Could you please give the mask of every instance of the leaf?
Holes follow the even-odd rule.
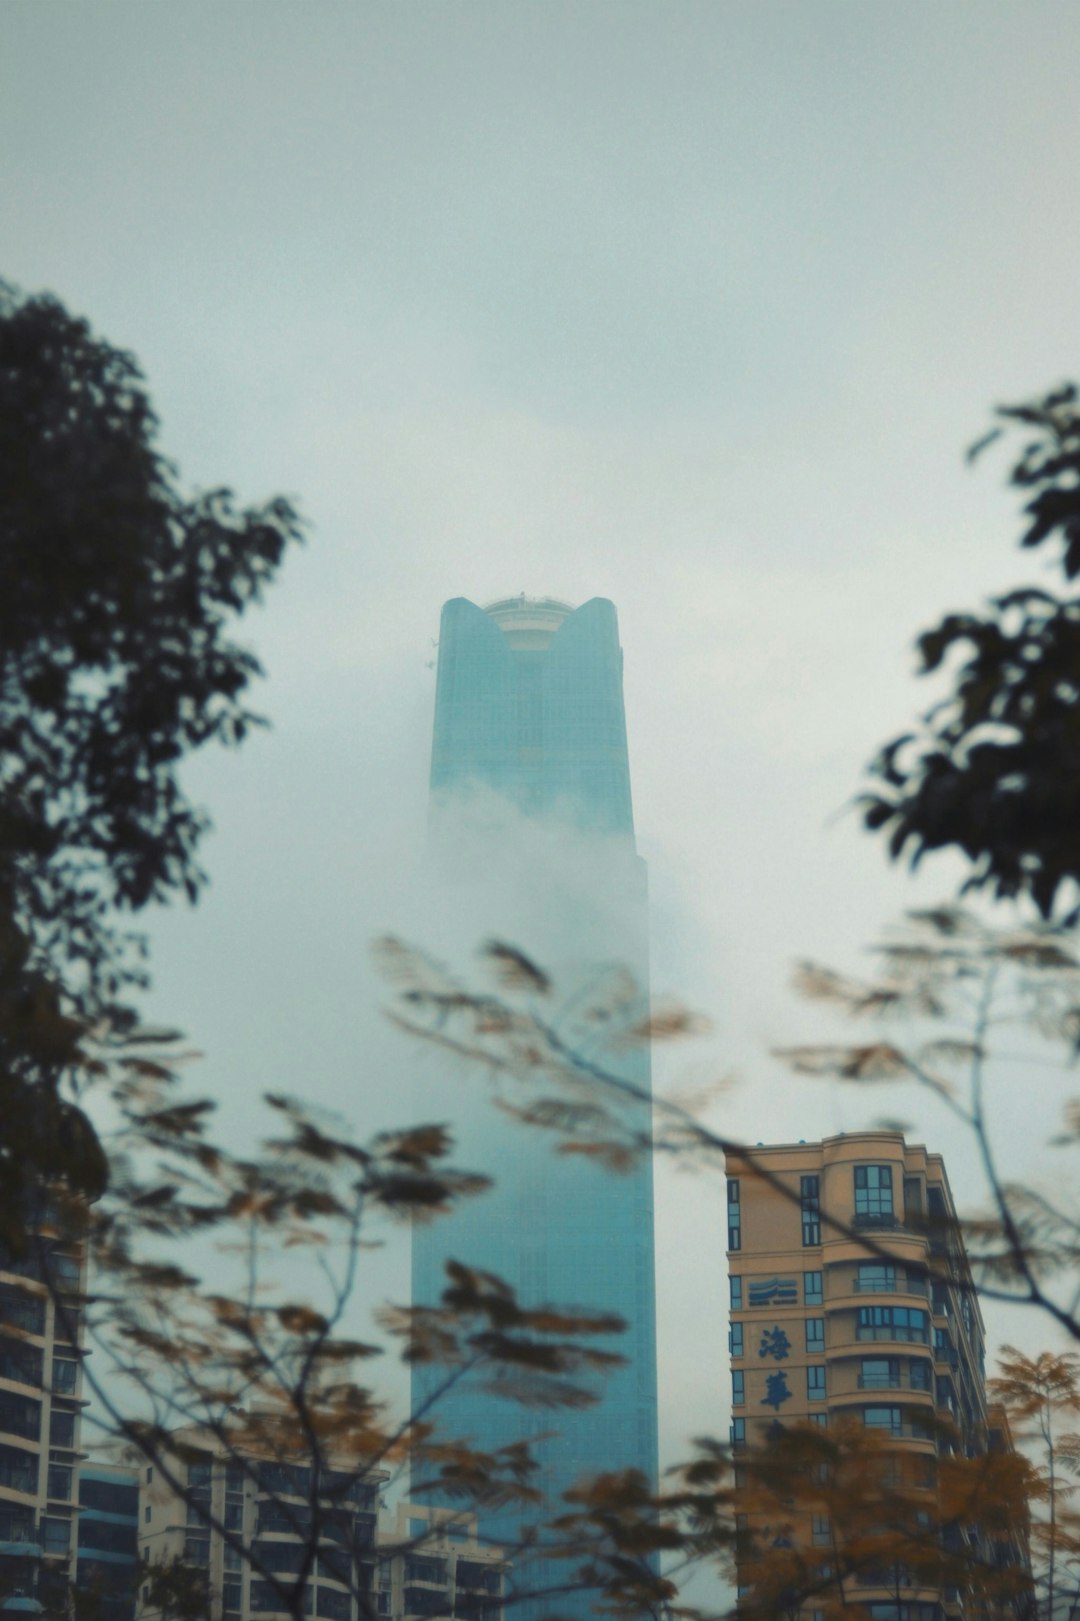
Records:
[[[484,948],[483,953],[495,966],[498,982],[506,989],[512,991],[527,991],[543,996],[549,995],[552,988],[551,978],[519,949],[503,941],[491,940]]]

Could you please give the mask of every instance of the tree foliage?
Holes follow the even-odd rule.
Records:
[[[128,1449],[188,1506],[188,1526],[213,1532],[276,1593],[276,1607],[299,1620],[307,1611],[315,1566],[332,1547],[364,1614],[373,1613],[370,1542],[353,1533],[347,1507],[359,1485],[373,1495],[409,1469],[412,1490],[447,1510],[519,1505],[524,1519],[537,1520],[537,1464],[523,1442],[487,1452],[440,1422],[439,1401],[462,1377],[486,1386],[492,1400],[543,1410],[557,1425],[559,1412],[597,1400],[597,1377],[621,1360],[609,1345],[623,1324],[611,1315],[523,1305],[505,1282],[462,1261],[448,1263],[444,1295],[435,1306],[385,1305],[372,1320],[363,1262],[392,1224],[437,1219],[460,1200],[483,1195],[487,1179],[453,1167],[447,1130],[423,1125],[358,1141],[339,1120],[283,1096],[268,1098],[275,1130],[240,1154],[214,1137],[212,1105],[181,1093],[177,1067],[160,1053],[140,1052],[132,1034],[125,1051],[102,1058],[95,1085],[108,1098],[113,1127],[100,1137],[111,1166],[108,1187],[88,1211],[79,1198],[54,1194],[49,1218],[30,1223],[28,1265],[51,1289],[62,1321],[83,1314],[83,1379],[93,1396],[96,1438]],[[207,1454],[233,1461],[278,1503],[283,1525],[299,1539],[296,1567],[285,1572],[265,1564],[264,1544],[225,1522],[189,1483],[188,1464]],[[434,1364],[441,1376],[424,1411],[397,1413],[371,1368],[389,1355]],[[94,1288],[77,1299],[52,1264],[56,1242],[65,1237],[89,1246]],[[198,1588],[168,1565],[155,1568],[155,1581],[178,1615],[204,1614]],[[535,1524],[519,1546],[507,1548],[521,1589],[528,1593]],[[267,1487],[263,1471],[277,1467],[281,1482]],[[578,1558],[571,1585],[589,1580]],[[564,1535],[560,1545],[567,1561],[576,1558]]]
[[[1032,1358],[1007,1345],[989,1389],[1007,1412],[1013,1431],[1031,1461],[1026,1492],[1027,1529],[1033,1556],[1033,1580],[1039,1615],[1053,1621],[1061,1613],[1073,1615],[1080,1600],[1080,1505],[1076,1502],[1080,1483],[1080,1434],[1075,1427],[1080,1416],[1080,1356],[1044,1352]]]
[[[1062,1093],[1070,1086],[1073,1060],[1080,1049],[1080,957],[1071,931],[1057,925],[992,925],[957,907],[910,913],[904,927],[875,947],[876,973],[859,980],[803,963],[796,980],[803,994],[853,1020],[878,1027],[860,1038],[786,1048],[780,1054],[799,1075],[869,1087],[888,1083],[891,1099],[904,1081],[933,1095],[964,1130],[984,1175],[985,1208],[961,1221],[958,1235],[968,1253],[979,1292],[987,1299],[1035,1306],[1072,1340],[1080,1340],[1080,1211],[1069,1189],[1069,1158],[1080,1141],[1080,1099],[1058,1096],[1046,1112],[1046,1152],[1055,1158],[1060,1172],[1040,1187],[1012,1175],[994,1124],[994,1099],[1007,1083],[999,1066],[1017,1029],[1026,1031],[1033,1045],[1024,1059],[1046,1087]]]
[[[665,1580],[674,1593],[681,1571],[705,1559],[745,1587],[740,1614],[794,1617],[805,1603],[827,1615],[859,1615],[871,1588],[890,1591],[899,1605],[944,1587],[962,1589],[982,1614],[1053,1616],[1045,1595],[1072,1548],[1065,1527],[1072,1440],[1058,1444],[1056,1489],[1048,1486],[1044,1458],[991,1449],[970,1457],[949,1422],[929,1419],[926,1440],[934,1442],[932,1474],[910,1475],[911,1454],[858,1426],[779,1428],[764,1447],[732,1449],[710,1438],[656,1496],[631,1475],[582,1481],[562,1528],[592,1550],[591,1571],[604,1574],[611,1603],[646,1610],[658,1602],[655,1576],[643,1549],[668,1552]],[[922,1216],[931,1246],[965,1246],[982,1297],[1033,1306],[1073,1339],[1079,1339],[1080,1218],[1064,1175],[1053,1178],[1055,1194],[1009,1175],[993,1127],[1000,1044],[1027,1032],[1037,1074],[1056,1070],[1061,1091],[1080,1043],[1080,959],[1071,932],[1057,924],[991,925],[954,906],[913,914],[875,950],[874,972],[859,980],[807,963],[797,980],[803,994],[866,1028],[832,1041],[787,1049],[779,1056],[808,1079],[889,1090],[890,1109],[901,1083],[930,1093],[963,1128],[985,1176],[986,1206],[968,1218]],[[619,1042],[695,1033],[702,1021],[672,1008],[643,1024],[633,1018],[640,1000],[618,977],[561,1007],[548,973],[498,942],[484,949],[485,972],[475,985],[393,940],[380,948],[392,986],[391,1017],[416,1036],[500,1079],[501,1103],[527,1125],[548,1130],[558,1151],[589,1156],[616,1170],[634,1156],[658,1150],[716,1172],[742,1147],[675,1099],[656,1098],[656,1132],[643,1134],[636,1111],[645,1093],[597,1058],[597,1030]],[[1080,1103],[1065,1101],[1062,1116],[1046,1111],[1047,1153],[1058,1156],[1064,1174],[1080,1128]],[[1024,1435],[1023,1370],[1006,1366],[994,1391]],[[833,1219],[833,1227],[867,1254],[893,1260],[886,1238]],[[1036,1505],[1033,1575],[1021,1555],[1029,1505]],[[1038,1510],[1051,1493],[1056,1541],[1042,1535]],[[759,1166],[756,1171],[793,1201],[799,1192]],[[815,1545],[811,1528],[816,1520],[829,1536]]]
[[[951,613],[917,639],[923,674],[937,672],[953,659],[950,695],[923,715],[919,729],[886,743],[871,766],[876,786],[862,798],[866,827],[885,833],[892,857],[908,856],[914,866],[926,853],[950,847],[961,851],[973,867],[966,888],[985,888],[999,898],[1029,897],[1046,918],[1064,898],[1073,920],[1080,914],[1075,894],[1080,878],[1080,594],[1070,588],[1080,572],[1080,416],[1075,385],[1067,385],[1030,404],[999,408],[999,425],[972,450],[977,455],[1006,429],[1023,429],[1029,436],[1009,480],[1026,495],[1023,548],[1052,547],[1065,587],[1025,586],[991,601],[982,612]]]
[[[107,1170],[91,1130],[64,1085],[85,1065],[86,1020],[129,1026],[132,1017],[119,1005],[124,986],[141,978],[139,940],[120,925],[121,916],[180,892],[194,899],[202,881],[196,853],[208,819],[185,796],[177,774],[184,756],[211,740],[237,744],[257,718],[247,706],[247,689],[260,668],[254,656],[230,638],[235,618],[262,596],[301,526],[294,507],[282,497],[242,509],[225,488],[188,496],[157,446],[157,422],[134,358],[102,340],[51,296],[27,297],[0,283],[0,1186],[0,1229],[17,1241],[13,1204],[27,1176],[61,1173],[90,1194],[100,1191]]]

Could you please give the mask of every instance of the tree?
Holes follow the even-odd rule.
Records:
[[[1020,1442],[1028,1448],[1033,1466],[1026,1496],[1031,1515],[1029,1533],[1033,1554],[1039,1616],[1048,1621],[1074,1616],[1080,1600],[1080,1509],[1075,1502],[1080,1474],[1080,1435],[1074,1427],[1080,1414],[1080,1357],[1074,1354],[1056,1355],[1046,1351],[1033,1358],[1007,1346],[990,1390],[1001,1403]]]
[[[126,1031],[134,1019],[121,996],[142,979],[141,942],[119,920],[178,892],[194,899],[203,880],[196,853],[208,819],[182,793],[177,770],[186,754],[212,740],[237,744],[258,719],[247,706],[247,688],[260,669],[256,657],[230,639],[233,621],[261,597],[302,526],[293,505],[279,496],[258,507],[239,508],[226,488],[186,496],[174,467],[157,449],[157,422],[135,359],[102,340],[51,296],[26,297],[0,283],[0,918],[0,1235],[19,1243],[19,1199],[37,1176],[61,1174],[89,1195],[102,1191],[107,1166],[69,1083],[91,1060],[84,1044],[89,1023]]]
[[[871,1573],[893,1587],[899,1614],[911,1588],[964,1587],[974,1602],[1011,1617],[1030,1607],[1030,1578],[1015,1537],[1041,1478],[1008,1449],[971,1456],[941,1424],[933,1481],[906,1479],[903,1456],[863,1431],[782,1431],[762,1451],[736,1452],[707,1439],[670,1488],[653,1497],[639,1479],[607,1476],[582,1484],[563,1523],[569,1535],[596,1543],[592,1569],[627,1608],[655,1602],[645,1550],[667,1549],[676,1565],[706,1557],[748,1586],[742,1608],[756,1616],[793,1615],[807,1601],[827,1614],[858,1603],[858,1588]],[[1047,1046],[1037,1059],[1068,1071],[1080,1034],[1080,959],[1070,933],[1059,925],[993,926],[955,907],[913,914],[876,952],[876,972],[860,981],[805,963],[798,976],[803,993],[872,1028],[851,1039],[790,1048],[783,1055],[799,1075],[864,1087],[907,1083],[931,1092],[965,1128],[985,1173],[988,1208],[970,1219],[923,1215],[931,1251],[963,1241],[983,1298],[1033,1305],[1073,1339],[1080,1339],[1076,1278],[1080,1263],[1080,1215],[1063,1192],[1054,1197],[1007,1176],[993,1137],[990,1093],[999,1034],[1024,1029]],[[669,1008],[618,1031],[618,1011],[599,986],[564,1015],[549,975],[515,949],[495,942],[483,953],[490,975],[475,985],[393,941],[384,949],[393,982],[391,1015],[404,1029],[502,1079],[502,1102],[526,1124],[548,1130],[558,1151],[588,1155],[616,1170],[635,1155],[654,1151],[687,1157],[716,1172],[742,1147],[671,1099],[657,1099],[655,1134],[643,1134],[636,1112],[645,1094],[596,1058],[594,1032],[603,1028],[625,1042],[688,1034],[701,1026],[690,1014]],[[1072,1101],[1048,1147],[1062,1155],[1076,1147],[1080,1108]],[[888,1242],[833,1218],[831,1223],[865,1252],[891,1259]],[[807,1532],[815,1517],[829,1525],[829,1541],[816,1546]],[[759,1174],[793,1200],[799,1193],[763,1169]],[[1049,1584],[1044,1565],[1036,1566],[1037,1583]],[[1058,1514],[1058,1557],[1065,1546]]]
[[[951,674],[951,694],[924,714],[918,730],[887,742],[869,768],[877,783],[862,799],[866,827],[886,834],[892,857],[908,856],[914,867],[926,853],[953,846],[973,865],[966,889],[984,888],[1000,899],[1030,898],[1045,918],[1063,901],[1070,921],[1080,918],[1076,887],[1080,884],[1080,593],[1027,586],[993,600],[981,613],[949,614],[917,640],[924,675],[940,670],[953,654],[961,655]],[[1080,416],[1075,385],[1067,385],[1030,404],[999,408],[999,424],[969,454],[978,455],[1007,428],[1022,428],[1031,434],[1009,477],[1028,496],[1021,546],[1031,549],[1055,542],[1066,587],[1080,575]]]
[[[358,1338],[356,1318],[365,1299],[363,1261],[387,1221],[434,1219],[460,1199],[483,1194],[486,1180],[452,1168],[446,1131],[419,1126],[359,1143],[341,1125],[291,1099],[270,1098],[278,1129],[259,1151],[238,1155],[209,1136],[210,1104],[177,1096],[175,1070],[136,1053],[132,1048],[95,1077],[119,1123],[100,1137],[112,1169],[107,1188],[89,1212],[78,1197],[53,1196],[53,1213],[31,1225],[29,1262],[48,1286],[73,1347],[80,1342],[84,1384],[94,1398],[95,1436],[126,1448],[180,1502],[193,1544],[211,1532],[274,1593],[273,1608],[299,1619],[310,1614],[310,1587],[329,1564],[365,1614],[374,1616],[372,1507],[384,1486],[410,1467],[414,1488],[446,1509],[536,1501],[535,1464],[524,1444],[486,1454],[439,1425],[438,1398],[462,1377],[485,1380],[493,1398],[553,1412],[596,1399],[594,1377],[620,1360],[603,1342],[622,1325],[609,1315],[523,1307],[500,1279],[455,1262],[439,1306],[384,1308],[379,1339]],[[395,1418],[371,1384],[368,1365],[395,1346],[406,1361],[426,1360],[442,1369],[442,1382],[427,1410]],[[260,1514],[276,1513],[273,1530],[293,1533],[285,1569],[248,1526],[233,1524],[207,1487],[210,1465],[234,1469],[260,1491]],[[180,1551],[153,1567],[153,1592],[176,1616],[207,1617],[215,1604],[203,1575],[191,1572]],[[94,1287],[80,1298],[52,1265],[57,1235],[89,1246]],[[517,1562],[517,1591],[529,1593],[529,1540],[504,1552]],[[199,1246],[212,1277],[203,1283],[191,1268],[191,1246]],[[285,1258],[291,1250],[304,1264],[289,1286]],[[438,1519],[407,1546],[414,1553],[438,1530]]]
[[[225,638],[232,617],[258,598],[300,525],[287,502],[238,513],[226,491],[186,500],[154,447],[155,423],[134,365],[51,302],[4,295],[0,318],[0,442],[21,472],[1,491],[0,668],[0,1098],[5,1129],[0,1238],[36,1258],[61,1313],[83,1312],[95,1359],[83,1368],[107,1430],[137,1451],[298,1619],[327,1538],[339,1540],[354,1597],[372,1609],[357,1518],[340,1519],[350,1491],[380,1482],[409,1456],[426,1487],[450,1504],[533,1500],[533,1461],[522,1445],[487,1456],[439,1429],[437,1408],[393,1422],[366,1375],[380,1348],[351,1332],[363,1251],[380,1219],[421,1219],[482,1191],[480,1180],[452,1167],[447,1131],[426,1125],[360,1140],[292,1099],[269,1099],[282,1128],[261,1151],[239,1156],[209,1136],[210,1104],[178,1093],[174,1060],[140,1030],[122,998],[140,978],[137,950],[117,919],[173,892],[198,893],[197,844],[206,819],[183,799],[175,774],[182,754],[212,738],[237,743],[253,720],[244,698],[257,664]],[[988,1463],[960,1459],[929,1500],[864,1439],[792,1436],[751,1461],[709,1440],[661,1493],[633,1471],[583,1479],[551,1529],[572,1590],[621,1613],[659,1615],[678,1595],[653,1558],[753,1560],[762,1614],[790,1613],[807,1597],[845,1605],[845,1580],[869,1569],[919,1570],[929,1583],[950,1570],[989,1605],[1001,1595],[965,1530],[1016,1505]],[[640,1125],[642,1094],[596,1060],[594,1034],[620,1011],[579,998],[570,1026],[552,1012],[551,979],[510,945],[488,950],[497,986],[475,991],[397,948],[398,1020],[419,1035],[522,1081],[520,1120],[614,1169],[657,1147],[720,1167],[731,1144],[677,1105],[665,1105],[657,1144]],[[523,1307],[502,1281],[468,1267],[453,1265],[438,1308],[387,1310],[382,1327],[406,1358],[437,1361],[449,1386],[465,1375],[487,1374],[500,1395],[557,1410],[586,1398],[580,1380],[613,1360],[592,1341],[618,1327],[609,1317]],[[988,1165],[996,1212],[981,1230],[983,1275],[1075,1325],[1075,1309],[1046,1289],[1045,1276],[1076,1253],[1069,1211],[1036,1216]],[[940,913],[938,950],[895,959],[917,986],[856,999],[855,1012],[905,1008],[952,972],[964,995],[1003,969],[1059,971],[1071,994],[1078,963],[1050,932],[991,946]],[[245,1470],[278,1469],[281,1513],[300,1541],[300,1565],[280,1572],[193,1485],[189,1467],[210,1445]],[[883,1043],[794,1063],[849,1080],[909,1076],[949,1097],[947,1037],[931,1060]],[[60,1184],[62,1239],[89,1244],[98,1269],[92,1294],[75,1299],[53,1273],[54,1239],[27,1211],[42,1181]],[[784,1528],[809,1512],[830,1521],[829,1559],[804,1554]],[[667,1009],[620,1032],[630,1042],[691,1033],[697,1021]],[[964,1118],[985,1145],[981,1097],[984,1025],[965,1045],[974,1090]],[[204,1609],[200,1583],[165,1566],[156,1577],[177,1613]],[[203,1284],[189,1261],[192,1246],[217,1244],[236,1264]],[[118,1130],[100,1136],[80,1106],[85,1087],[108,1097]],[[735,1523],[734,1468],[753,1469],[753,1526]],[[277,1262],[290,1249],[311,1258],[302,1289],[286,1289]],[[1076,1008],[1050,1000],[1063,1033]]]
[[[258,660],[231,639],[234,621],[264,594],[302,523],[284,498],[242,509],[224,488],[189,496],[157,446],[157,423],[136,363],[47,296],[26,298],[4,284],[0,289],[0,1110],[0,1239],[7,1264],[48,1284],[73,1347],[84,1330],[100,1357],[83,1371],[112,1430],[183,1491],[191,1430],[242,1456],[306,1466],[312,1494],[304,1563],[293,1582],[262,1570],[295,1611],[337,1495],[349,1480],[397,1465],[407,1447],[433,1488],[470,1500],[532,1493],[525,1449],[485,1458],[437,1430],[433,1413],[391,1426],[357,1370],[375,1351],[343,1328],[372,1214],[411,1216],[444,1206],[481,1185],[449,1168],[446,1133],[414,1128],[361,1146],[326,1129],[298,1105],[274,1100],[287,1131],[265,1153],[239,1158],[208,1139],[209,1104],[175,1094],[175,1055],[161,1034],[149,1042],[127,1000],[143,981],[142,942],[124,921],[151,903],[201,889],[198,847],[208,819],[182,792],[177,771],[186,754],[212,740],[236,745],[258,720],[247,703]],[[460,1266],[449,1280],[443,1306],[420,1314],[402,1306],[386,1323],[409,1357],[439,1361],[450,1383],[468,1369],[498,1371],[500,1393],[553,1406],[582,1399],[574,1373],[612,1360],[588,1341],[619,1326],[611,1319],[525,1312],[500,1281]],[[311,1246],[325,1297],[270,1300],[265,1247]],[[242,1240],[246,1270],[236,1289],[202,1287],[176,1246]],[[81,1300],[57,1273],[57,1260],[86,1245],[95,1261],[95,1293]],[[103,1140],[95,1100],[107,1097],[120,1131]]]
[[[1066,1081],[1080,1041],[1080,955],[1070,931],[1058,925],[994,925],[956,907],[910,913],[904,927],[875,947],[878,971],[863,981],[809,963],[800,966],[796,981],[803,994],[853,1020],[876,1027],[861,1039],[802,1045],[780,1053],[798,1074],[864,1087],[913,1085],[931,1093],[967,1132],[984,1174],[986,1210],[960,1223],[960,1235],[970,1259],[979,1293],[986,1299],[1035,1306],[1072,1340],[1080,1340],[1080,1298],[1075,1287],[1080,1258],[1080,1212],[1072,1204],[1063,1178],[1053,1193],[1017,1181],[1004,1167],[991,1122],[994,1073],[1001,1034],[1023,1029],[1044,1048],[1031,1051],[1030,1062]],[[1047,1148],[1061,1159],[1080,1142],[1080,1100],[1067,1099],[1057,1130],[1051,1117]],[[897,1026],[904,1026],[907,1039],[898,1039]]]

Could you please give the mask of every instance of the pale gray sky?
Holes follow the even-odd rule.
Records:
[[[301,498],[313,535],[249,633],[271,672],[259,697],[276,730],[189,772],[219,826],[206,851],[214,887],[198,910],[156,924],[156,1012],[180,1021],[206,1051],[205,1078],[239,1110],[264,1086],[306,1088],[363,1121],[393,1118],[412,1059],[374,1025],[367,942],[389,927],[424,936],[428,921],[410,866],[423,837],[434,649],[443,598],[519,592],[614,599],[620,611],[638,831],[652,873],[654,980],[712,1012],[717,1030],[700,1064],[742,1074],[723,1119],[752,1138],[827,1133],[874,1111],[784,1082],[766,1050],[807,1028],[786,987],[792,959],[809,954],[846,965],[900,907],[946,893],[956,870],[942,865],[914,888],[842,812],[867,757],[925,701],[911,679],[911,637],[940,611],[1037,572],[1012,551],[1018,527],[1000,459],[966,471],[961,452],[984,428],[989,407],[1077,373],[1080,11],[1065,3],[917,0],[390,4],[7,0],[0,14],[0,226],[3,274],[28,289],[50,288],[141,359],[163,420],[163,444],[193,484],[231,483],[248,499],[285,489]],[[708,1425],[723,1388],[721,1230],[687,1250],[684,1226],[703,1201],[663,1178],[661,1220],[667,1444]],[[941,1122],[912,1104],[931,1146],[950,1145]],[[974,1191],[959,1153],[953,1182]]]

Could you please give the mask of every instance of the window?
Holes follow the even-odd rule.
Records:
[[[222,1590],[223,1608],[226,1613],[242,1611],[242,1582],[234,1579],[226,1579],[223,1583]]]
[[[70,1501],[71,1497],[72,1477],[72,1468],[64,1466],[49,1464],[47,1478],[47,1494],[49,1498],[61,1501]]]
[[[808,1415],[805,1421],[820,1428],[828,1428],[828,1417],[827,1413],[821,1412],[815,1412]]]
[[[826,1399],[826,1370],[825,1365],[809,1365],[806,1370],[807,1380],[807,1396],[810,1401],[822,1401]]]
[[[892,1340],[926,1342],[928,1317],[926,1312],[914,1308],[882,1306],[864,1306],[858,1308],[856,1340]]]
[[[75,1444],[75,1413],[54,1407],[50,1415],[49,1436],[50,1445],[63,1448],[73,1448]]]
[[[210,1554],[210,1545],[208,1537],[196,1537],[188,1536],[185,1541],[184,1548],[184,1556],[185,1560],[197,1566],[208,1567]]]
[[[43,1355],[40,1351],[20,1339],[0,1339],[0,1377],[29,1386],[40,1387],[42,1383]]]
[[[41,1522],[43,1551],[47,1554],[67,1554],[70,1546],[71,1521],[63,1519],[44,1517]]]
[[[54,1357],[52,1368],[52,1387],[55,1392],[66,1395],[74,1395],[77,1384],[78,1364],[73,1361],[65,1360]]]
[[[8,1391],[0,1391],[0,1430],[10,1434],[36,1441],[40,1439],[41,1409],[40,1402]]]
[[[144,1522],[148,1524],[151,1520],[152,1514],[152,1509],[151,1505],[147,1504],[144,1509]]]
[[[317,1559],[317,1574],[320,1581],[327,1579],[348,1586],[352,1579],[353,1560],[351,1550],[343,1548],[320,1552]],[[457,1569],[457,1580],[459,1587],[465,1583],[468,1572],[468,1562],[459,1561]]]
[[[820,1178],[816,1175],[805,1175],[800,1178],[800,1199],[802,1230],[802,1243],[804,1247],[818,1246],[821,1242],[820,1205]]]
[[[894,1406],[876,1406],[864,1408],[863,1413],[865,1427],[884,1430],[896,1437],[902,1434],[902,1408]]]
[[[124,1523],[123,1517],[115,1512],[118,1505],[112,1504],[105,1512],[107,1518],[89,1523],[83,1522],[84,1544],[88,1532],[93,1554],[84,1548],[84,1557],[88,1556],[96,1559],[100,1555],[104,1555],[103,1563],[110,1553],[129,1554],[132,1548],[134,1527]]]
[[[812,1545],[816,1547],[829,1546],[832,1540],[830,1518],[826,1515],[815,1514],[811,1516],[811,1537]]]
[[[54,1317],[55,1340],[68,1346],[77,1346],[81,1338],[83,1313],[58,1300]]]
[[[854,1173],[855,1215],[857,1224],[881,1222],[890,1219],[894,1215],[892,1176],[892,1167],[888,1165],[855,1165]]]
[[[859,1387],[866,1389],[877,1389],[898,1388],[900,1383],[899,1360],[895,1358],[868,1358],[862,1360],[859,1378]]]
[[[0,1445],[0,1485],[22,1492],[36,1493],[38,1489],[38,1468],[39,1460],[37,1454],[18,1448]]]
[[[153,1481],[153,1467],[147,1465],[145,1475],[147,1485]]]
[[[735,1417],[732,1421],[730,1429],[731,1445],[741,1445],[745,1443],[746,1437],[746,1421],[744,1417]]]
[[[745,1403],[745,1373],[741,1370],[732,1370],[732,1402],[737,1405]]]
[[[38,1335],[45,1334],[45,1298],[9,1285],[2,1285],[0,1289],[0,1321]]]
[[[235,1531],[241,1530],[243,1525],[243,1502],[226,1502],[224,1512],[224,1526],[226,1530]]]
[[[250,1585],[250,1608],[253,1613],[275,1613],[283,1610],[283,1601],[275,1584],[267,1580],[253,1580]],[[307,1613],[306,1605],[303,1613]]]
[[[223,1551],[223,1566],[226,1571],[233,1572],[242,1570],[242,1555],[239,1549],[226,1544]]]
[[[814,1317],[805,1319],[805,1348],[808,1353],[823,1353],[825,1348],[824,1318]]]
[[[209,1488],[212,1480],[212,1462],[207,1459],[202,1461],[190,1463],[188,1471],[188,1485],[193,1488]]]
[[[920,1359],[912,1359],[910,1363],[910,1387],[915,1390],[930,1392],[932,1388],[931,1378],[932,1372],[932,1365],[927,1361]]]
[[[729,1179],[727,1186],[728,1218],[728,1250],[737,1252],[741,1247],[741,1220],[740,1185],[738,1179]]]
[[[809,1305],[819,1305],[823,1303],[823,1274],[819,1271],[804,1272],[804,1304]]]
[[[871,1621],[939,1621],[941,1612],[937,1603],[898,1603],[892,1600],[885,1602],[873,1602],[865,1607]]]
[[[744,1325],[740,1322],[731,1324],[729,1334],[729,1344],[731,1357],[742,1357],[744,1353]]]
[[[859,1264],[856,1282],[856,1291],[860,1293],[875,1292],[896,1292],[897,1284],[896,1266],[891,1263],[868,1262]]]
[[[78,1258],[60,1252],[54,1251],[49,1260],[50,1269],[53,1276],[60,1284],[77,1287],[80,1279],[80,1263]]]
[[[743,1306],[742,1276],[733,1275],[729,1277],[730,1307],[734,1310],[741,1310]]]
[[[405,1559],[405,1580],[410,1581],[421,1581],[427,1583],[440,1583],[446,1580],[446,1563],[443,1559],[413,1555]]]
[[[255,1557],[262,1566],[269,1571],[280,1571],[296,1577],[306,1557],[306,1551],[303,1543],[293,1542],[255,1542]]]

